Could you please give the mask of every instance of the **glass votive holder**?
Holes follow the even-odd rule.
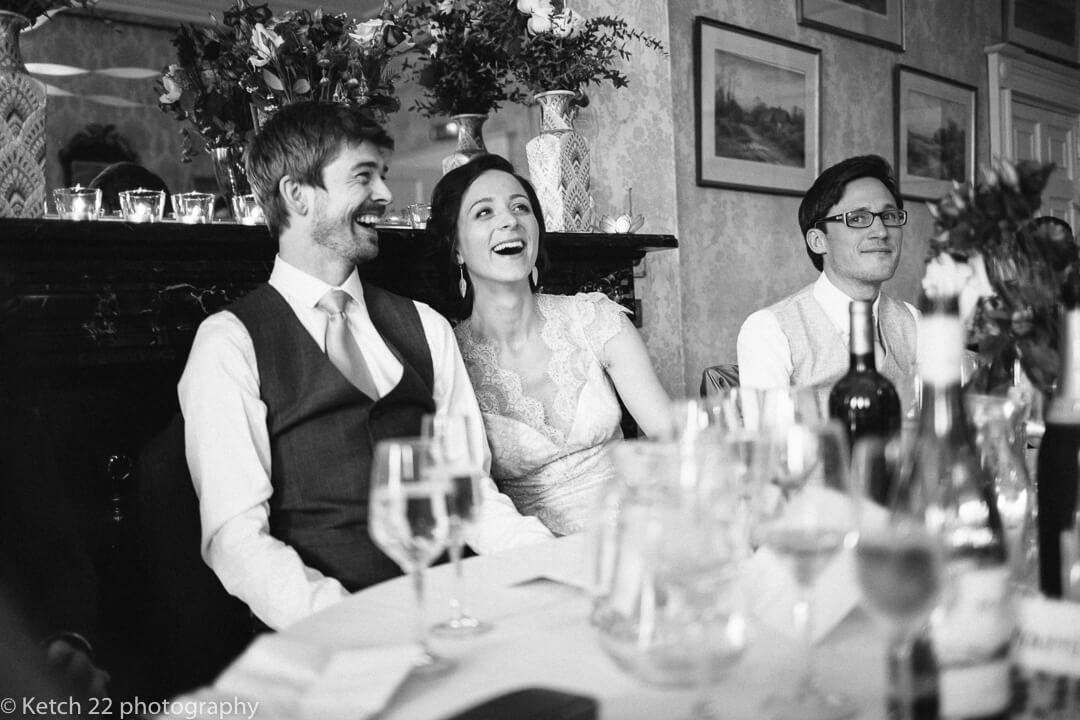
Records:
[[[175,193],[172,198],[175,216],[178,221],[185,224],[204,224],[212,222],[215,197],[212,193],[197,192]]]
[[[431,205],[427,203],[415,203],[409,205],[407,209],[411,227],[414,229],[425,229],[431,214]]]
[[[100,188],[86,188],[79,186],[64,188],[59,188],[52,190],[58,218],[63,219],[81,221],[97,219],[100,213],[102,196]]]
[[[240,194],[232,196],[232,206],[233,216],[237,223],[248,225],[256,225],[264,223],[264,216],[261,207],[260,207],[254,194]]]
[[[165,193],[161,190],[150,190],[139,188],[139,189],[120,191],[118,194],[122,217],[130,223],[148,223],[159,222],[162,218],[164,213]]]

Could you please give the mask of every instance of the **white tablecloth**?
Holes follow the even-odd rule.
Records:
[[[691,690],[651,686],[623,671],[599,647],[594,629],[588,623],[589,600],[584,590],[566,581],[585,578],[585,543],[583,537],[570,537],[517,551],[468,559],[464,568],[472,613],[494,623],[492,632],[469,639],[432,639],[433,650],[456,659],[457,666],[444,676],[412,676],[401,685],[379,720],[435,720],[450,716],[488,698],[523,687],[548,687],[596,697],[605,720],[687,718],[694,696]],[[409,578],[399,578],[359,592],[347,600],[283,631],[282,638],[316,646],[327,654],[342,650],[406,643],[413,639],[416,610]],[[818,675],[827,687],[844,690],[859,705],[862,718],[883,718],[884,646],[882,634],[857,610],[817,646]],[[761,719],[759,705],[769,690],[791,684],[798,676],[800,657],[798,642],[753,622],[748,651],[711,690],[717,706],[729,720]],[[448,614],[448,594],[453,578],[449,564],[428,570],[427,623],[437,622]],[[217,686],[242,669],[250,650],[225,671]],[[294,717],[305,718],[299,709]]]

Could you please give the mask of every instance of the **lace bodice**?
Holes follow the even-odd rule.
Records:
[[[542,319],[541,338],[549,354],[542,378],[527,384],[518,373],[501,365],[496,347],[475,335],[468,319],[454,330],[484,418],[492,454],[492,476],[523,513],[537,515],[558,535],[580,529],[590,509],[595,489],[612,472],[604,450],[606,444],[621,436],[619,403],[606,372],[605,344],[628,324],[624,309],[598,292],[571,296],[537,295],[537,308]]]

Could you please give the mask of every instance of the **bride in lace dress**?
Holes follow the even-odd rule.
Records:
[[[492,455],[491,474],[501,491],[511,497],[522,514],[537,515],[557,536],[577,532],[586,524],[599,488],[614,472],[605,449],[621,437],[619,396],[645,434],[654,435],[666,430],[669,400],[658,380],[640,336],[625,315],[626,310],[598,292],[568,296],[536,294],[537,271],[543,268],[544,224],[534,189],[504,158],[486,154],[444,176],[434,190],[428,231],[437,238],[451,265],[467,318],[454,329],[481,408]]]

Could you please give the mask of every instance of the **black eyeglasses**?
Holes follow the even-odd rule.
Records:
[[[815,227],[822,223],[834,221],[843,221],[847,227],[858,229],[870,227],[873,223],[875,217],[880,217],[885,227],[900,227],[906,224],[907,218],[907,211],[899,209],[889,209],[879,212],[874,212],[864,209],[857,209],[840,214],[819,219],[813,223]]]

